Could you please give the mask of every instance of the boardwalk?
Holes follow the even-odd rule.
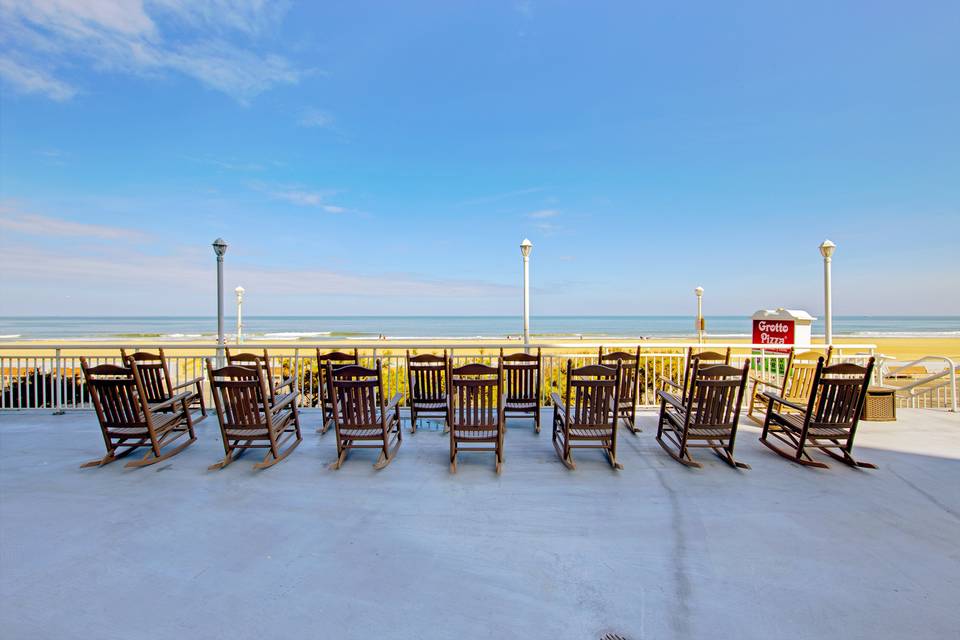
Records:
[[[427,429],[406,437],[396,462],[382,472],[372,471],[373,454],[353,453],[339,473],[326,470],[335,457],[333,436],[313,434],[320,415],[305,411],[305,442],[288,460],[263,473],[250,470],[256,456],[247,456],[222,472],[205,471],[222,454],[213,417],[200,425],[200,442],[167,463],[131,472],[116,464],[100,469],[78,470],[79,463],[101,454],[102,442],[92,413],[0,413],[0,628],[6,638],[176,638],[598,638],[612,632],[631,639],[725,637],[770,638],[952,638],[960,627],[960,417],[942,412],[912,410],[896,424],[864,423],[858,456],[881,465],[877,472],[855,471],[836,464],[829,471],[803,469],[776,457],[757,442],[757,428],[743,428],[736,453],[754,469],[738,473],[702,451],[703,470],[690,470],[670,460],[653,441],[654,416],[640,415],[641,435],[623,434],[620,457],[626,469],[613,473],[599,453],[579,452],[577,471],[567,471],[551,448],[547,419],[541,436],[514,420],[507,431],[504,474],[495,477],[491,455],[462,456],[456,477],[447,473],[447,438]]]

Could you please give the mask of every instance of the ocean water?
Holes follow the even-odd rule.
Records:
[[[522,334],[522,320],[515,316],[244,316],[244,336],[246,340],[315,342],[375,339],[379,337],[398,338],[453,337],[460,338],[502,338]],[[205,317],[0,317],[0,340],[38,339],[87,340],[110,340],[147,337],[170,341],[216,339],[216,318]],[[579,336],[592,338],[637,337],[662,338],[695,336],[694,316],[533,316],[531,320],[531,334],[539,338]],[[960,316],[834,316],[834,335],[846,337],[960,337]],[[752,324],[749,316],[707,316],[707,335],[714,338],[750,336]],[[224,326],[228,335],[234,335],[236,317],[226,317]],[[817,320],[812,328],[815,335],[823,333],[822,321]]]

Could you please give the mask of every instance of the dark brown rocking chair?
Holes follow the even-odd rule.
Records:
[[[297,402],[299,394],[292,377],[282,386],[289,386],[290,392],[271,399],[271,379],[260,362],[253,367],[231,365],[215,370],[212,359],[207,359],[208,376],[220,426],[225,455],[223,460],[210,466],[209,470],[223,469],[249,449],[267,449],[263,460],[253,466],[254,470],[268,468],[286,458],[302,441]],[[294,440],[285,449],[281,449],[290,439]]]
[[[445,377],[446,373],[447,353],[444,349],[443,356],[424,354],[412,356],[406,351],[406,364],[408,379],[408,400],[410,411],[411,433],[416,433],[419,417],[447,418],[447,393]]]
[[[852,452],[854,440],[874,365],[874,358],[869,358],[866,368],[849,362],[826,366],[821,356],[814,376],[813,389],[805,406],[790,401],[772,392],[766,392],[768,408],[760,441],[779,455],[802,465],[829,468],[827,464],[813,460],[807,451],[811,448],[819,449],[831,457],[852,467],[876,469],[875,465],[853,459]],[[781,411],[780,407],[787,407],[794,412]],[[783,444],[775,444],[772,439],[778,440]]]
[[[684,375],[680,382],[665,376],[660,376],[661,387],[660,391],[672,395],[674,400],[678,401],[681,405],[685,405],[690,384],[692,369],[697,362],[702,367],[717,364],[730,365],[731,350],[730,346],[724,352],[706,351],[694,352],[694,347],[688,347],[685,359]]]
[[[323,423],[316,431],[321,434],[325,434],[333,423],[333,413],[332,390],[327,375],[327,362],[335,368],[346,365],[360,365],[358,352],[355,348],[352,354],[338,351],[323,353],[317,347],[318,377],[318,401],[323,413]]]
[[[149,447],[149,451],[139,460],[128,462],[126,467],[142,467],[165,460],[182,451],[196,440],[187,402],[192,392],[185,391],[156,403],[150,402],[136,361],[130,361],[130,368],[107,364],[90,367],[86,358],[80,358],[81,367],[100,425],[107,452],[104,457],[82,464],[81,468],[101,466],[124,457],[138,448]],[[185,435],[189,438],[174,448],[163,450]]]
[[[129,367],[132,360],[138,364],[138,371],[146,393],[148,402],[152,404],[167,401],[176,394],[185,390],[191,392],[186,402],[188,407],[199,407],[199,414],[190,415],[191,422],[194,426],[207,417],[203,389],[203,374],[174,386],[164,351],[161,347],[158,354],[139,351],[128,354],[125,349],[121,349],[121,356],[124,363]],[[179,411],[179,407],[171,405],[161,411],[168,412]]]
[[[501,472],[503,460],[503,445],[505,425],[505,411],[503,387],[504,367],[502,360],[498,368],[477,363],[454,368],[448,359],[447,379],[450,387],[447,423],[449,427],[450,441],[450,472],[457,473],[457,455],[462,452],[479,451],[494,451],[496,458],[496,474]]]
[[[542,360],[540,347],[535,355],[520,352],[505,356],[501,347],[500,358],[504,374],[504,403],[505,417],[514,416],[528,416],[533,418],[536,433],[540,433],[540,401]]]
[[[353,365],[342,366],[334,369],[331,363],[327,363],[327,374],[332,386],[333,416],[336,434],[338,459],[329,466],[332,470],[340,469],[350,449],[380,449],[381,453],[373,468],[380,470],[390,464],[396,456],[402,441],[402,434],[399,405],[403,395],[398,393],[388,402],[384,401],[381,362],[378,358],[374,369]]]
[[[634,435],[642,431],[636,425],[636,413],[639,379],[640,349],[639,345],[634,354],[623,351],[610,352],[605,354],[601,345],[598,355],[599,364],[609,366],[615,366],[619,360],[622,366],[621,373],[621,385],[617,409],[618,417]]]
[[[555,392],[551,393],[551,399],[554,405],[552,438],[554,446],[563,463],[570,469],[576,469],[572,454],[574,448],[603,449],[613,469],[622,469],[622,465],[616,460],[617,428],[619,420],[615,408],[619,406],[619,393],[621,386],[621,366],[588,365],[574,370],[572,360],[568,360],[566,390],[563,398]]]
[[[750,365],[749,359],[741,370],[728,365],[703,365],[695,360],[691,374],[691,382],[685,403],[678,403],[675,395],[662,391],[657,392],[662,404],[658,425],[657,441],[670,456],[685,465],[698,468],[702,466],[689,455],[692,448],[709,448],[725,462],[735,468],[750,469],[749,465],[735,460],[734,448],[742,400]]]

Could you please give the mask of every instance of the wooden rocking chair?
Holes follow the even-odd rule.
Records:
[[[503,446],[505,426],[504,379],[504,366],[502,362],[496,367],[476,363],[454,368],[448,359],[447,379],[450,386],[447,421],[450,437],[450,472],[457,473],[457,455],[462,452],[479,451],[494,451],[496,458],[496,474],[501,472],[503,460]]]
[[[299,394],[292,376],[276,389],[271,389],[271,381],[261,362],[252,367],[231,365],[215,370],[212,359],[207,359],[208,376],[220,426],[225,455],[223,460],[210,466],[208,470],[222,469],[238,458],[249,449],[267,449],[263,460],[254,465],[253,469],[264,469],[274,465],[287,457],[302,441],[297,402]],[[275,398],[271,397],[271,390],[281,389],[288,385],[291,391]],[[281,449],[290,439],[294,440],[285,449]]]
[[[681,404],[685,403],[690,380],[690,375],[695,363],[699,362],[702,366],[717,364],[730,365],[731,348],[727,348],[724,352],[706,351],[694,352],[694,347],[688,347],[685,359],[684,374],[682,380],[678,382],[666,376],[659,376],[658,379],[661,384],[660,391],[673,395]]]
[[[416,433],[419,418],[424,417],[442,418],[447,419],[447,392],[445,379],[447,359],[447,353],[445,349],[442,357],[431,354],[424,354],[411,356],[409,351],[406,352],[406,364],[408,379],[408,400],[410,411],[411,433]]]
[[[830,468],[827,464],[813,460],[807,451],[811,448],[819,449],[831,457],[852,467],[876,469],[876,465],[855,460],[852,455],[854,440],[874,365],[874,358],[870,358],[866,368],[849,362],[826,366],[822,357],[818,361],[810,394],[805,406],[788,400],[772,392],[764,392],[769,404],[760,441],[779,455],[802,465],[824,468]],[[783,411],[782,407],[790,408],[792,412]],[[778,440],[783,444],[776,444],[771,440]]]
[[[634,434],[640,433],[641,429],[636,426],[636,412],[639,381],[640,347],[638,346],[635,353],[630,353],[623,351],[616,351],[604,354],[602,345],[599,349],[598,360],[599,364],[609,366],[615,366],[618,361],[622,363],[621,374],[621,386],[617,411],[618,417],[628,428]]]
[[[199,414],[193,414],[188,417],[194,426],[207,417],[203,389],[203,375],[199,376],[175,385],[173,384],[164,350],[160,348],[158,354],[138,351],[128,355],[125,349],[121,349],[122,360],[127,366],[131,366],[131,361],[136,362],[147,396],[147,401],[152,404],[163,402],[171,398],[176,394],[185,390],[191,392],[186,402],[188,407],[199,407]],[[170,405],[161,410],[168,413],[177,411],[180,409]]]
[[[572,453],[573,448],[603,449],[611,466],[615,469],[623,468],[616,458],[617,428],[619,420],[616,409],[619,405],[619,394],[621,387],[621,366],[590,365],[574,369],[572,360],[568,360],[565,396],[561,398],[556,392],[550,393],[554,407],[552,441],[562,462],[570,469],[576,468]]]
[[[197,440],[187,403],[192,392],[183,391],[159,402],[151,403],[136,362],[131,360],[129,367],[106,364],[91,367],[85,358],[80,358],[81,366],[98,419],[107,453],[102,458],[84,463],[81,468],[101,466],[126,456],[138,448],[149,447],[149,451],[139,460],[128,462],[125,466],[129,468],[151,465],[174,456]],[[167,448],[182,436],[189,436],[186,441],[173,448]]]
[[[338,459],[329,466],[335,470],[341,467],[350,449],[380,449],[381,453],[373,468],[381,470],[393,461],[402,442],[402,434],[399,405],[403,395],[398,393],[385,403],[383,394],[381,361],[377,359],[375,368],[371,369],[356,365],[346,365],[334,369],[331,363],[327,363],[327,374],[332,386],[333,416],[336,434]]]
[[[778,384],[757,378],[754,380],[748,412],[748,417],[759,425],[763,425],[768,402],[764,392],[768,390],[774,390],[778,395],[795,404],[806,406],[813,384],[813,380],[820,354],[815,351],[808,351],[797,353],[795,349],[791,349],[787,361],[782,382]],[[829,367],[833,349],[832,345],[827,348],[824,365]],[[795,411],[785,404],[781,408],[781,412],[788,412]],[[768,389],[761,389],[762,385]]]
[[[333,413],[332,390],[327,374],[327,362],[335,368],[346,365],[360,365],[358,352],[355,348],[352,354],[338,351],[323,354],[318,347],[316,351],[318,366],[318,403],[322,409],[323,415],[323,423],[316,431],[321,434],[325,434],[333,423]]]
[[[685,403],[679,404],[675,395],[662,391],[658,392],[661,404],[658,426],[657,441],[670,456],[685,465],[698,468],[703,465],[693,460],[689,450],[693,448],[709,448],[725,462],[735,468],[750,469],[749,465],[735,460],[734,448],[742,400],[750,365],[748,359],[741,370],[728,365],[703,365],[695,360],[691,373],[689,390]]]
[[[540,433],[540,401],[542,360],[540,347],[536,355],[520,352],[505,356],[501,347],[500,358],[504,374],[504,405],[505,417],[512,416],[528,416],[533,418],[536,433]]]

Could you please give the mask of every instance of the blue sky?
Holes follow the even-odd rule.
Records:
[[[835,241],[835,314],[960,314],[960,74],[960,4],[949,2],[584,3],[580,2],[263,3],[253,0],[1,1],[0,18],[0,314],[213,314],[215,237],[228,239],[226,286],[245,286],[249,314],[513,314],[520,306],[520,239],[532,239],[533,314],[692,314],[694,286],[703,285],[707,313],[740,314],[782,305],[822,313],[822,263],[816,247],[826,237]]]

